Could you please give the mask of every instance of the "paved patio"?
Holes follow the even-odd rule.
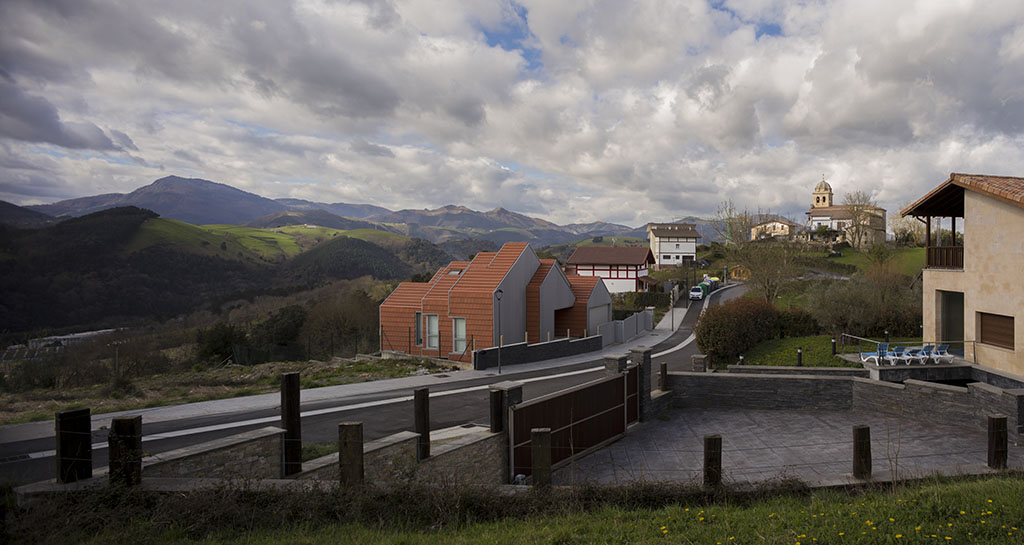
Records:
[[[703,474],[703,436],[714,434],[722,435],[724,482],[754,482],[793,477],[808,482],[834,481],[852,472],[852,426],[861,424],[871,426],[873,468],[876,478],[890,476],[893,462],[900,478],[926,475],[941,471],[946,473],[975,472],[987,462],[987,432],[983,426],[973,430],[852,411],[807,411],[677,409],[667,412],[665,417],[634,426],[624,438],[555,472],[553,479],[556,484],[590,483],[623,484],[639,481],[656,482],[701,482]],[[1009,464],[1011,468],[1022,468],[1024,449],[1010,445]]]

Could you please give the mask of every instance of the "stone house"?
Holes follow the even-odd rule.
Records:
[[[563,273],[556,261],[539,259],[527,243],[507,243],[497,252],[480,252],[470,261],[454,261],[437,271],[428,282],[402,282],[379,307],[381,350],[470,362],[473,351],[509,343],[542,341],[566,333],[582,337],[597,331],[598,326],[611,320],[611,298],[603,283]]]
[[[914,216],[926,225],[926,267],[923,272],[923,336],[926,343],[948,343],[957,351],[961,350],[968,361],[1017,374],[1024,374],[1024,283],[1019,276],[1024,267],[1024,178],[952,173],[948,179],[902,211],[902,216]],[[950,232],[957,232],[959,219],[963,235],[962,246],[940,246],[936,236],[947,218]]]
[[[777,237],[789,237],[796,236],[800,231],[800,226],[784,218],[773,218],[761,222],[753,226],[750,233],[750,240],[756,240],[760,238]]]

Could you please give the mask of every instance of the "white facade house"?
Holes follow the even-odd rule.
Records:
[[[650,287],[658,283],[648,276],[649,266],[654,265],[654,256],[648,248],[638,247],[581,246],[577,248],[567,261],[567,273],[587,277],[601,277],[609,293],[649,291]]]
[[[675,223],[650,223],[646,226],[650,250],[655,260],[655,264],[658,268],[668,266],[681,265],[694,260],[696,256],[696,247],[701,236],[695,229],[695,224]]]

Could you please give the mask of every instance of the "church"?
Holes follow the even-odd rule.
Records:
[[[875,243],[886,242],[886,210],[870,204],[861,205],[851,204],[837,205],[833,203],[833,192],[829,183],[823,178],[813,189],[813,202],[807,214],[808,218],[807,223],[809,234],[814,239],[830,242],[845,242],[860,249],[868,249]],[[861,225],[860,229],[855,228],[855,223]]]

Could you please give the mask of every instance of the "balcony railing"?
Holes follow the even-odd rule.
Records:
[[[963,259],[963,246],[944,246],[940,247],[927,247],[927,266],[930,268],[956,269],[963,269],[964,260]]]

